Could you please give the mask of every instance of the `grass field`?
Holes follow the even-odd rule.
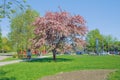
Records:
[[[46,58],[33,61],[29,62],[24,62],[8,65],[1,67],[0,68],[0,80],[36,80],[44,76],[51,75],[62,72],[66,72],[76,70],[81,70],[98,69],[112,69],[117,70],[117,71],[109,75],[109,79],[107,80],[120,80],[120,56],[116,56],[112,55],[108,56],[99,56],[77,55],[63,55],[61,56],[57,56],[57,60],[56,62],[52,61],[52,58]]]

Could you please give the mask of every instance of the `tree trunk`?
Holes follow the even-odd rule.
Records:
[[[54,49],[52,50],[53,54],[53,60],[56,61],[56,49]]]

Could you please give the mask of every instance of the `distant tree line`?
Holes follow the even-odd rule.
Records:
[[[101,34],[99,30],[97,29],[89,31],[86,37],[86,43],[87,41],[86,50],[89,52],[96,52],[96,39],[98,39],[98,51],[102,53],[103,51],[107,52],[111,52],[111,53],[116,51],[120,51],[120,41],[116,38],[112,37],[114,36],[109,35],[105,35]]]
[[[30,6],[26,6],[25,4],[26,0],[15,0],[12,2],[9,0],[3,0],[2,4],[1,2],[0,5],[0,20],[1,20],[6,17],[10,19],[11,24],[10,25],[10,32],[7,37],[2,37],[1,28],[0,31],[0,52],[5,51],[17,51],[22,49],[22,50],[26,49],[31,46],[32,43],[30,39],[34,39],[32,38],[36,37],[36,40],[40,40],[38,38],[39,34],[37,35],[34,34],[35,31],[34,30],[37,32],[37,27],[40,28],[37,26],[36,25],[36,30],[32,23],[35,21],[36,17],[40,16],[38,15],[40,14],[30,8]],[[114,36],[109,35],[105,35],[101,34],[99,30],[98,29],[92,30],[88,32],[85,39],[86,43],[87,44],[83,46],[85,47],[79,46],[75,46],[77,45],[76,41],[81,42],[78,39],[82,39],[81,35],[85,34],[84,31],[82,32],[77,31],[76,26],[76,32],[72,31],[75,32],[68,37],[67,38],[60,34],[60,36],[62,36],[65,38],[62,40],[66,41],[72,45],[74,51],[79,50],[84,50],[90,52],[96,52],[96,39],[98,39],[98,51],[101,52],[105,51],[106,52],[120,51],[120,41],[113,37]],[[80,19],[74,19],[79,17],[78,16],[74,16],[76,17],[70,20],[75,22],[77,22],[73,20],[78,20]],[[62,12],[63,15],[59,15],[62,17],[69,17],[65,15],[63,14]],[[56,42],[57,40],[59,43],[63,43],[61,42],[59,42],[60,41],[56,39],[52,44]],[[69,24],[68,26],[73,26],[73,24]],[[64,27],[60,27],[61,25],[58,26],[61,28],[57,30],[59,30]],[[53,17],[55,17],[59,19],[59,17],[56,17],[54,14]],[[39,25],[40,25],[41,27],[40,22],[36,24]],[[76,25],[76,23],[74,23],[74,28]],[[57,33],[58,38],[59,37],[59,33]],[[59,46],[63,46],[62,44],[59,44]],[[53,13],[48,14],[51,15],[55,13]],[[49,15],[49,18],[53,19]],[[16,4],[18,7],[15,8]],[[65,29],[69,31],[71,30]],[[64,20],[63,19],[63,24],[64,22]],[[80,26],[84,25],[82,24],[83,25],[78,25]],[[65,33],[67,32],[62,31]],[[67,19],[69,20],[71,18]],[[65,22],[65,23],[69,23],[67,22]],[[55,32],[54,29],[53,32]],[[54,41],[52,39],[50,40]],[[60,50],[58,49],[57,49],[58,51]],[[47,20],[46,17],[45,19]],[[77,34],[79,33],[80,35]],[[59,14],[58,12],[57,14]],[[57,21],[57,19],[55,20]],[[84,21],[83,19],[82,21]],[[52,36],[54,37],[56,36]],[[75,37],[76,39],[74,39]],[[61,41],[61,39],[59,40]],[[49,45],[48,47],[50,47]],[[12,15],[13,14],[15,15]]]

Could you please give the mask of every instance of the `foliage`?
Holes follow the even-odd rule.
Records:
[[[103,38],[98,29],[94,29],[96,30],[92,30],[88,32],[87,37],[87,44],[88,42],[87,47],[88,51],[93,51],[93,53],[96,49],[96,39],[98,39],[99,45],[99,51],[101,49],[103,41]]]
[[[0,3],[0,18],[5,18],[3,17],[11,18],[11,14],[13,14],[17,12],[16,9],[18,6],[20,10],[25,10],[26,5],[25,4],[26,0],[2,0]]]
[[[58,56],[58,60],[57,58],[56,62],[52,61],[52,58],[39,59],[34,61],[28,62],[21,62],[18,64],[19,63],[3,66],[4,67],[0,67],[0,72],[1,70],[7,73],[4,75],[0,75],[0,79],[6,78],[10,78],[14,76],[15,79],[16,77],[16,80],[37,80],[42,77],[44,76],[51,75],[62,72],[78,70],[83,70],[87,69],[85,70],[93,69],[91,70],[96,69],[113,69],[117,70],[116,74],[114,74],[120,76],[120,61],[119,63],[120,59],[120,56],[95,56],[83,55],[79,56],[75,55],[61,55],[63,56]],[[115,77],[118,79],[116,79],[115,80],[120,80],[120,78],[119,77]],[[114,80],[114,79],[112,79],[111,77],[111,80]]]
[[[9,41],[10,39],[12,46],[13,44],[13,49],[16,50],[26,49],[30,44],[29,39],[30,39],[34,36],[33,33],[33,27],[30,27],[33,25],[31,24],[34,20],[36,16],[37,17],[39,15],[36,11],[29,9],[26,10],[26,11],[17,15],[13,18],[12,17],[11,23],[11,27],[10,25],[11,29],[11,32],[9,34]]]
[[[2,39],[2,47],[3,51],[11,51],[11,44],[10,46],[8,38],[4,37]]]
[[[120,41],[115,41],[114,43],[114,47],[119,51],[120,51]]]
[[[34,30],[35,37],[32,42],[33,42],[34,47],[37,48],[41,47],[43,45],[48,45],[51,49],[53,53],[53,59],[55,60],[56,53],[58,49],[62,52],[62,51],[69,50],[71,48],[72,48],[71,42],[75,44],[74,45],[78,46],[79,45],[83,46],[84,44],[85,46],[85,41],[81,38],[84,37],[87,31],[87,27],[85,25],[85,21],[82,16],[78,15],[76,15],[72,16],[70,13],[63,11],[59,12],[47,12],[44,17],[38,17],[34,23],[32,24],[36,26]]]
[[[94,52],[96,49],[96,39],[98,39],[98,44],[99,42],[98,46],[99,48],[99,52],[107,51],[106,52],[112,51],[119,50],[120,42],[115,38],[110,35],[102,35],[99,31],[98,29],[94,29],[96,30],[92,30],[88,32],[86,40],[87,42],[87,50],[90,51]]]
[[[104,45],[105,51],[113,51],[115,47],[116,45],[117,47],[117,42],[118,40],[110,35],[104,36],[103,34],[104,41]],[[116,43],[116,44],[115,45],[115,43]]]
[[[0,52],[4,52],[12,50],[11,49],[11,45],[10,47],[9,41],[6,37],[2,37],[1,28],[0,26]]]

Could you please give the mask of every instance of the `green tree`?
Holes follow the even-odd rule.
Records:
[[[93,30],[92,30],[88,32],[87,37],[87,44],[88,42],[87,47],[88,50],[94,52],[92,51],[96,51],[96,39],[98,39],[99,45],[98,44],[99,48],[98,47],[99,51],[99,52],[108,51],[106,52],[113,51],[116,49],[118,49],[118,47],[119,43],[117,39],[110,35],[104,35],[100,34],[99,30],[97,29]]]
[[[30,44],[29,39],[30,39],[34,36],[33,33],[33,28],[31,23],[32,23],[37,16],[39,16],[39,15],[36,11],[29,9],[28,9],[23,13],[21,13],[15,16],[11,21],[11,27],[10,25],[11,29],[11,32],[9,34],[9,38],[11,42],[11,43],[13,46],[14,50],[16,50],[16,48],[19,49],[26,49]]]
[[[104,48],[106,52],[107,50],[107,52],[112,50],[113,51],[115,47],[116,45],[117,47],[117,39],[110,35],[104,36],[106,35],[103,35],[104,41]],[[115,43],[116,43],[116,44],[115,45]]]
[[[26,0],[1,0],[0,3],[0,18],[4,18],[5,17],[10,18],[11,14],[13,14],[17,12],[16,10],[17,6],[20,10],[24,10],[26,6],[25,4]]]
[[[92,30],[88,32],[87,37],[87,47],[88,51],[92,51],[92,52],[96,51],[96,39],[98,39],[99,45],[99,52],[101,48],[103,43],[103,38],[98,29],[94,29],[96,30]]]
[[[116,50],[120,52],[120,41],[116,41],[114,42],[115,48]]]
[[[2,39],[2,48],[3,52],[7,52],[11,50],[11,45],[10,47],[8,38],[4,37]]]

